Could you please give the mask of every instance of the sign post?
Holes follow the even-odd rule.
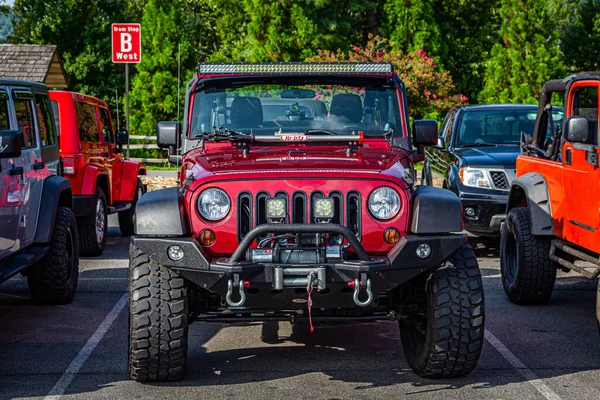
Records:
[[[126,102],[125,106],[126,116],[126,129],[129,133],[129,63],[141,63],[141,25],[137,23],[120,23],[116,24],[112,24],[111,32],[112,52],[112,63],[125,63],[125,96]],[[128,139],[126,158],[129,159],[129,141]]]

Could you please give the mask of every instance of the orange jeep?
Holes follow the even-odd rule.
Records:
[[[558,268],[568,271],[574,271],[592,280],[600,275],[600,171],[598,159],[600,138],[598,129],[600,72],[585,72],[572,75],[562,80],[553,80],[546,83],[542,90],[533,137],[525,136],[522,141],[522,153],[517,157],[516,178],[511,187],[507,209],[507,217],[501,233],[501,272],[504,289],[512,302],[519,304],[537,304],[547,302],[552,293]],[[564,97],[566,118],[563,127],[558,126],[553,138],[546,139],[546,128],[552,123],[551,102],[553,93]],[[600,324],[600,299],[596,311]]]

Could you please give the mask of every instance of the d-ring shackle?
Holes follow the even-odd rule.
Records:
[[[359,300],[360,285],[361,285],[360,281],[357,279],[355,279],[354,284],[354,290],[353,299],[355,303],[357,305],[362,307],[367,306],[372,302],[373,298],[373,294],[371,290],[371,280],[367,278],[366,287],[366,292],[368,296],[367,300],[363,302]]]
[[[228,288],[226,296],[226,302],[232,307],[240,307],[245,303],[246,299],[246,297],[244,289],[244,281],[242,280],[239,281],[239,290],[240,300],[237,302],[233,302],[231,298],[232,298],[233,290],[233,284],[232,280],[228,280]]]

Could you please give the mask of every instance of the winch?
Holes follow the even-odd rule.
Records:
[[[248,250],[246,256],[247,261],[259,263],[292,264],[313,264],[335,263],[343,260],[345,255],[345,249],[341,246],[304,247],[281,247],[278,244],[274,247],[266,248],[256,248]]]

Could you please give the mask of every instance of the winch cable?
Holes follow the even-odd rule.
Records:
[[[312,333],[315,331],[312,320],[312,301],[311,294],[313,290],[312,282],[315,277],[313,272],[309,276],[309,280],[307,288],[307,296],[308,294],[307,302],[309,319],[310,331]]]

